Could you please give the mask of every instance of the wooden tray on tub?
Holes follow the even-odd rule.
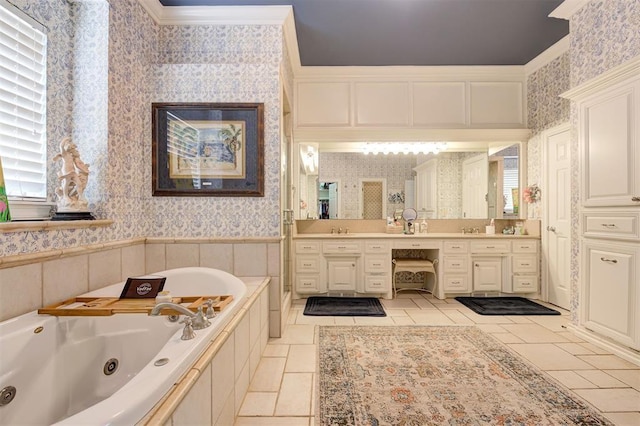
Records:
[[[39,314],[47,314],[57,316],[110,316],[115,314],[138,313],[150,313],[156,303],[154,298],[142,299],[126,299],[98,297],[76,297],[37,310]],[[178,304],[189,304],[183,306],[195,312],[209,299],[213,299],[213,307],[216,312],[222,311],[233,299],[233,295],[216,295],[214,296],[191,296],[173,297],[172,302]],[[160,315],[180,315],[181,313],[169,308],[161,310]]]

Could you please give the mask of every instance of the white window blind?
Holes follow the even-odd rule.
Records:
[[[504,211],[507,213],[513,213],[514,207],[513,203],[512,188],[519,188],[519,175],[517,167],[517,157],[505,157],[505,168],[503,178],[503,192],[505,200]],[[509,168],[514,167],[516,168]]]
[[[0,0],[0,151],[7,193],[10,198],[27,199],[46,199],[46,36],[42,26],[5,1]]]

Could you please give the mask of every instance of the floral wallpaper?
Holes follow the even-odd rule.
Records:
[[[569,119],[570,101],[559,96],[570,88],[569,60],[570,56],[568,51],[554,60],[527,76],[527,101],[528,119],[527,124],[534,136],[542,131],[568,121]]]
[[[571,87],[575,87],[595,77],[612,68],[640,55],[640,0],[592,0],[571,17],[570,23],[571,43],[570,55],[571,69]]]
[[[95,217],[113,219],[115,224],[105,228],[0,233],[0,256],[65,248],[144,236],[190,237],[241,236],[279,236],[280,219],[279,202],[280,84],[292,85],[292,71],[281,61],[286,60],[281,27],[275,26],[157,26],[137,0],[99,0],[67,2],[56,0],[11,0],[14,4],[48,28],[48,159],[54,156],[63,137],[72,134],[83,158],[92,168],[87,195]],[[265,102],[265,198],[205,198],[151,197],[151,103],[156,102]],[[56,167],[49,167],[49,191],[52,195],[56,185]],[[94,55],[83,55],[88,48]]]
[[[161,26],[158,63],[152,67],[152,102],[247,102],[264,103],[265,171],[265,197],[155,197],[151,199],[152,226],[147,235],[169,237],[213,237],[280,236],[280,120],[281,112],[280,63],[283,55],[282,28],[278,26],[265,25],[257,26]]]

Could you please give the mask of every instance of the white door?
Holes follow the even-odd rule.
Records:
[[[437,218],[437,163],[438,159],[432,159],[414,168],[416,172],[416,209],[426,212],[427,218]]]
[[[463,218],[467,219],[472,218],[487,218],[488,210],[487,206],[488,188],[488,157],[486,153],[469,159],[463,162],[463,197],[462,201],[463,205]]]
[[[336,183],[329,183],[329,191],[328,195],[329,203],[329,218],[334,219],[338,218],[339,205],[338,184]]]
[[[547,133],[546,139],[546,189],[546,223],[543,230],[545,237],[543,243],[543,255],[546,260],[546,279],[549,302],[562,308],[569,309],[570,303],[570,292],[571,224],[571,191],[570,150],[570,130],[566,126],[559,131]]]

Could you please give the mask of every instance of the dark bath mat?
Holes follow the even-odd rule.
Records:
[[[308,298],[304,310],[304,315],[313,316],[371,316],[384,317],[386,314],[380,302],[377,298],[365,297],[318,297],[314,296]]]
[[[541,305],[528,299],[520,297],[456,297],[455,299],[475,312],[481,315],[560,315],[560,312]]]

